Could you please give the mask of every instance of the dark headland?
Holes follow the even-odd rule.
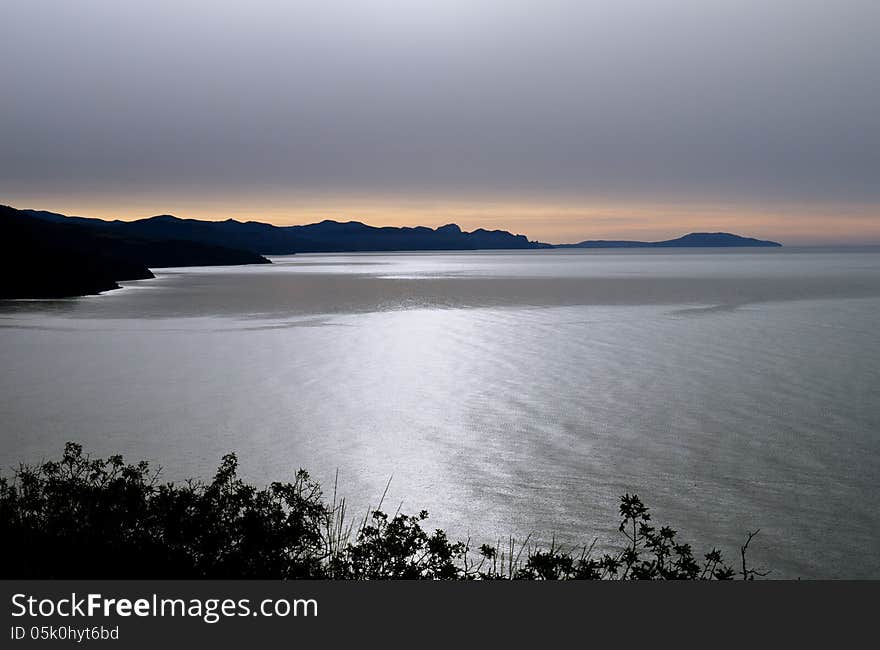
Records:
[[[150,268],[271,263],[263,256],[304,253],[469,250],[517,250],[569,248],[775,247],[782,244],[725,233],[693,233],[674,240],[655,242],[593,240],[572,244],[555,245],[529,240],[526,236],[505,231],[478,229],[467,233],[454,223],[439,227],[374,227],[356,221],[340,222],[329,220],[302,226],[278,226],[257,222],[194,220],[164,215],[133,221],[112,221],[0,206],[0,253],[0,298],[55,298],[94,294],[119,287],[118,282],[153,277]]]
[[[267,259],[250,251],[221,247],[201,242],[127,234],[96,224],[82,225],[75,220],[51,221],[34,218],[31,213],[0,205],[0,298],[57,298],[95,294],[120,287],[117,282],[153,278],[150,268],[185,266],[226,265],[270,263]]]

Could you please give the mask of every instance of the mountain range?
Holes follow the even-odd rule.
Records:
[[[252,221],[204,221],[164,215],[133,221],[112,221],[0,206],[0,298],[49,298],[92,294],[119,287],[118,281],[152,278],[151,268],[190,266],[259,264],[271,263],[264,255],[329,252],[418,251],[501,249],[718,247],[776,247],[782,244],[725,233],[692,233],[677,239],[656,242],[589,240],[574,244],[553,245],[530,240],[525,236],[504,231],[479,229],[467,233],[454,223],[439,227],[374,227],[356,221],[340,222],[329,220],[302,226],[278,226]]]
[[[431,250],[524,249],[553,248],[548,244],[530,241],[524,235],[515,235],[506,231],[478,229],[471,232],[462,231],[456,224],[450,224],[434,229],[426,227],[374,227],[356,221],[340,222],[329,220],[302,226],[279,226],[253,221],[243,222],[231,219],[224,221],[211,221],[184,219],[169,215],[162,215],[135,221],[106,221],[92,218],[72,217],[44,211],[22,210],[22,212],[43,220],[58,223],[74,223],[85,226],[100,227],[119,234],[166,239],[186,240],[246,250],[265,255],[280,255],[313,252],[349,252]]]

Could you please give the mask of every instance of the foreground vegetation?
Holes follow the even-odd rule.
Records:
[[[159,483],[159,473],[145,462],[126,464],[120,455],[98,460],[84,454],[80,445],[68,443],[60,460],[19,468],[11,479],[0,478],[0,538],[5,542],[1,578],[170,578],[497,579],[752,579],[760,574],[746,564],[746,549],[755,533],[750,533],[740,552],[741,565],[735,571],[715,548],[700,557],[668,527],[654,527],[649,511],[635,494],[620,498],[620,550],[595,556],[590,545],[576,551],[510,541],[503,547],[450,540],[443,530],[428,531],[423,527],[429,513],[387,515],[380,506],[356,524],[347,520],[344,501],[326,500],[319,486],[301,469],[291,483],[273,483],[261,490],[238,477],[236,455],[225,455],[211,483],[188,481],[181,484]]]

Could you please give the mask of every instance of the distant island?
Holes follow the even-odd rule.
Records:
[[[574,244],[562,244],[553,246],[557,248],[667,248],[682,247],[687,248],[710,247],[781,247],[782,244],[774,241],[762,240],[721,232],[714,233],[691,233],[676,239],[654,242],[649,242],[618,240],[589,240]]]
[[[112,221],[0,206],[1,261],[0,298],[56,298],[94,294],[117,288],[120,281],[153,278],[151,268],[194,266],[260,264],[272,263],[263,255],[285,255],[301,253],[472,250],[519,250],[571,248],[778,247],[779,243],[724,233],[692,233],[677,239],[655,242],[595,240],[555,245],[529,240],[526,236],[501,230],[477,229],[467,233],[454,223],[438,227],[374,227],[356,221],[342,222],[327,220],[308,225],[278,226],[254,221],[182,219],[168,214],[134,221]]]

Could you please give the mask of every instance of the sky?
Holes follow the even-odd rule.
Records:
[[[695,230],[722,230],[794,243],[880,243],[880,2],[873,0],[170,0],[2,0],[0,52],[0,203],[88,216],[131,219],[170,212],[182,217],[255,219],[280,224],[306,223],[328,218],[383,224],[503,228],[554,244],[592,238],[664,239]]]

